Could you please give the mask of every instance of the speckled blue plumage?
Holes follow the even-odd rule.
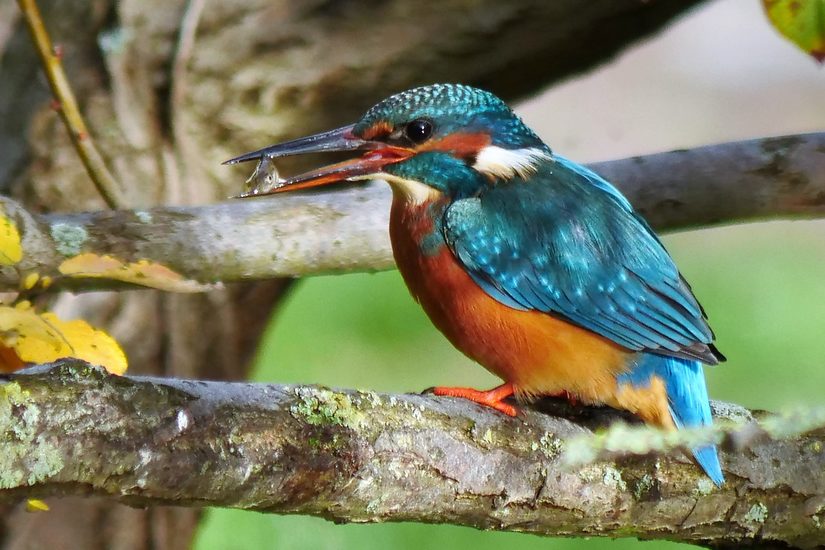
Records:
[[[447,245],[473,280],[488,294],[507,307],[523,310],[539,310],[585,328],[637,353],[617,382],[646,388],[656,376],[665,383],[672,418],[677,427],[707,425],[712,422],[701,362],[714,364],[723,358],[712,345],[713,337],[703,311],[657,236],[613,185],[585,167],[554,154],[503,102],[491,94],[464,86],[440,85],[399,94],[377,105],[358,123],[366,127],[382,119],[394,124],[422,116],[435,121],[435,139],[453,132],[487,132],[491,144],[511,150],[537,148],[547,154],[529,175],[495,179],[474,169],[470,160],[439,151],[426,151],[385,169],[389,174],[424,183],[450,197],[450,205],[435,218],[433,233],[423,240],[422,255]],[[716,484],[724,482],[714,446],[693,449],[697,461]]]
[[[507,104],[491,93],[468,86],[456,84],[436,84],[402,92],[394,95],[375,105],[354,125],[354,132],[358,135],[371,126],[379,122],[387,122],[391,125],[402,125],[407,121],[422,118],[432,121],[436,127],[435,137],[448,135],[455,132],[483,132],[492,138],[492,144],[510,148],[538,146],[544,146],[540,138],[516,116]]]
[[[710,425],[711,419],[701,360],[708,363],[719,362],[710,345],[714,337],[695,298],[657,237],[616,189],[592,172],[557,155],[526,182],[518,178],[492,186],[473,197],[457,200],[447,210],[441,225],[446,242],[477,283],[500,302],[514,308],[538,310],[560,316],[600,334],[629,349],[644,352],[620,381],[639,386],[648,386],[652,376],[659,376],[665,383],[673,419],[678,427]],[[724,482],[714,446],[694,448],[694,456],[716,484]]]
[[[650,351],[713,363],[718,361],[708,346],[714,339],[700,308],[662,244],[613,187],[594,174],[559,156],[544,164],[527,181],[517,178],[487,188],[476,196],[455,201],[447,210],[443,224],[446,241],[476,281],[501,302],[511,306],[559,314],[634,351]]]

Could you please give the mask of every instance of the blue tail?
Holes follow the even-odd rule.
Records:
[[[630,371],[619,376],[619,383],[629,383],[637,387],[644,387],[649,385],[652,376],[657,376],[664,381],[668,397],[671,415],[677,427],[694,427],[713,424],[702,364],[698,361],[646,353],[639,355],[635,365]],[[715,445],[707,445],[692,449],[695,459],[715,484],[719,487],[725,482]]]

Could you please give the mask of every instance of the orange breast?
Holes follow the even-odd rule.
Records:
[[[396,263],[412,295],[422,306],[436,327],[461,351],[501,378],[515,385],[520,396],[527,398],[568,391],[587,403],[606,403],[624,408],[618,400],[615,375],[625,369],[631,353],[605,338],[544,313],[533,311],[521,311],[505,306],[491,297],[473,281],[444,244],[428,255],[422,253],[419,244],[421,238],[432,232],[432,218],[427,209],[443,208],[442,199],[419,205],[412,204],[396,194],[392,209],[390,231]]]

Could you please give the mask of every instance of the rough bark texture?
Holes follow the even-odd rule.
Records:
[[[579,409],[576,421],[526,408],[520,418],[511,418],[462,400],[416,395],[390,395],[306,386],[280,386],[113,376],[83,363],[72,360],[11,376],[0,388],[0,424],[4,435],[0,455],[0,503],[38,495],[104,495],[132,505],[229,506],[270,512],[311,514],[342,522],[425,521],[552,535],[636,536],[691,542],[714,547],[817,547],[825,544],[825,429],[783,440],[758,440],[721,456],[728,482],[718,489],[680,452],[650,457],[629,456],[614,462],[597,462],[570,471],[560,463],[566,442],[615,421],[618,414],[607,409]],[[717,418],[753,423],[751,412],[736,406],[716,404]],[[554,404],[558,410],[571,414],[567,405]]]
[[[25,260],[13,266],[0,267],[0,290],[14,291],[31,272],[52,279],[51,288],[91,289],[113,284],[110,279],[78,273],[67,277],[65,266],[80,254],[109,255],[125,264],[147,260],[170,268],[182,277],[178,280],[142,280],[147,284],[178,291],[210,290],[212,284],[333,272],[391,269],[393,262],[387,231],[390,197],[385,185],[379,182],[330,193],[318,193],[236,201],[201,207],[158,208],[133,211],[103,211],[94,213],[34,216],[7,199],[0,199],[0,204],[21,230]],[[825,212],[825,132],[731,143],[596,164],[596,168],[621,186],[631,200],[659,230],[682,229],[699,225],[784,217],[822,217]]]

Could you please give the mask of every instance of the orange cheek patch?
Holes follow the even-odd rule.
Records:
[[[487,146],[491,143],[491,139],[489,135],[482,133],[464,133],[458,132],[437,140],[428,141],[418,148],[418,152],[425,151],[439,151],[448,152],[456,156],[464,158],[474,156],[483,148]]]
[[[374,124],[370,127],[365,130],[361,138],[365,140],[371,140],[376,138],[385,136],[389,135],[392,131],[392,126],[388,122],[384,121],[379,121]]]

